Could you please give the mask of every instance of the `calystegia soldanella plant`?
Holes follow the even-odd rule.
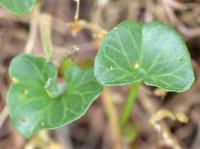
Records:
[[[31,136],[38,131],[42,129],[54,129],[68,124],[82,117],[87,111],[91,105],[97,98],[101,94],[103,87],[119,86],[132,85],[131,89],[120,118],[121,129],[123,129],[126,125],[135,101],[137,93],[141,83],[151,86],[157,87],[166,91],[173,92],[183,92],[191,88],[194,81],[194,73],[192,68],[191,59],[187,48],[181,36],[173,29],[167,25],[157,22],[145,23],[141,23],[131,20],[124,20],[115,27],[104,37],[94,61],[94,67],[83,68],[70,61],[61,82],[58,79],[58,69],[54,64],[51,53],[48,58],[45,58],[24,53],[17,56],[12,60],[9,69],[9,76],[12,81],[7,96],[7,106],[10,118],[12,123],[19,133],[27,137]],[[39,1],[35,0],[0,0],[0,6],[7,8],[12,12],[18,15],[24,15],[30,12]]]

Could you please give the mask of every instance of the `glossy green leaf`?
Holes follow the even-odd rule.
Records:
[[[10,117],[14,125],[20,133],[28,137],[32,135],[35,132],[41,129],[46,128],[50,129],[59,127],[69,123],[79,118],[84,115],[88,108],[101,92],[102,88],[97,82],[94,77],[93,73],[93,69],[82,70],[76,67],[70,68],[65,78],[64,84],[56,84],[55,81],[57,73],[55,66],[51,63],[46,61],[45,59],[27,55],[21,55],[13,59],[10,66],[9,70],[9,74],[13,81],[8,93],[7,99],[7,103]]]
[[[191,60],[186,46],[180,35],[174,30],[168,26],[157,22],[144,24],[145,25],[129,20],[128,20],[121,23],[110,32],[106,36],[98,52],[95,62],[95,75],[97,79],[102,85],[109,86],[115,86],[122,85],[131,84],[135,82],[142,81],[147,84],[153,86],[159,87],[165,90],[170,91],[182,92],[190,88],[194,80],[194,76],[191,63]]]
[[[36,2],[36,0],[0,0],[0,6],[4,7],[8,9],[12,12],[18,15],[23,15],[29,12],[31,12]]]

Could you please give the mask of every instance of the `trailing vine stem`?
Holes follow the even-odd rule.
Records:
[[[132,85],[132,86],[127,99],[122,112],[120,118],[120,124],[121,128],[123,128],[127,122],[129,117],[130,116],[133,105],[134,104],[136,100],[136,96],[140,86],[141,82],[137,82],[133,84]]]

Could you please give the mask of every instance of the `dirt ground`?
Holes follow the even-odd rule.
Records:
[[[41,4],[37,5],[32,14],[25,16],[17,16],[0,7],[0,112],[0,149],[65,149],[117,149],[119,144],[121,149],[166,149],[171,148],[196,149],[200,149],[200,50],[200,0],[80,0],[80,14],[79,19],[84,20],[86,25],[77,24],[78,26],[68,23],[73,22],[76,7],[76,3],[72,0],[42,0]],[[59,55],[68,55],[72,50],[75,44],[80,49],[73,54],[74,59],[80,64],[87,63],[93,61],[99,46],[101,39],[103,33],[109,30],[123,20],[128,19],[132,19],[141,22],[159,21],[168,24],[177,30],[183,37],[187,44],[191,56],[196,78],[194,85],[191,89],[183,93],[167,93],[159,89],[142,85],[137,96],[137,101],[133,108],[130,120],[132,135],[124,136],[116,134],[110,122],[110,112],[106,107],[104,98],[110,98],[107,94],[111,95],[114,108],[117,112],[115,114],[119,115],[130,88],[129,86],[109,88],[107,93],[98,98],[90,108],[86,115],[79,120],[67,126],[54,130],[47,131],[45,130],[38,133],[29,139],[22,137],[11,124],[5,108],[6,104],[6,95],[10,82],[8,75],[8,69],[11,59],[17,55],[31,49],[34,55],[44,55],[42,49],[39,28],[37,24],[40,20],[42,14],[49,14],[52,18],[52,38],[54,50],[56,57],[54,63],[60,68]],[[188,118],[188,122],[184,123],[168,118],[161,120],[159,124],[160,130],[148,122],[149,118],[161,109],[167,109],[173,113],[180,112],[185,114]]]

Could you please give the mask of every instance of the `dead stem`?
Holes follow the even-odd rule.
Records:
[[[79,14],[80,8],[80,0],[74,0],[76,3],[76,9],[74,19],[76,22],[79,18]]]
[[[112,101],[112,97],[109,89],[108,88],[104,88],[104,90],[102,94],[102,99],[103,105],[107,114],[110,126],[111,131],[114,144],[114,145],[113,149],[118,149],[122,148],[120,146],[120,133],[119,122],[115,106]]]
[[[153,125],[153,126],[158,133],[161,134],[163,143],[167,146],[168,146],[174,149],[182,149],[182,148],[179,144],[175,137],[174,136],[171,132],[167,124],[162,120],[160,121],[158,121],[160,122],[155,124],[157,125]],[[152,99],[148,99],[152,96],[147,96],[147,95],[143,93],[148,91],[143,87],[139,88],[141,89],[138,94],[138,98],[139,96],[140,100],[138,100],[142,106],[146,111],[146,112],[150,114],[150,117],[155,114],[158,110],[158,105],[152,101],[154,100]]]
[[[43,50],[48,61],[49,60],[50,60],[52,56],[53,52],[52,37],[51,39],[52,29],[52,19],[51,15],[47,14],[42,14],[40,18],[40,23],[39,21],[40,29],[40,33],[42,41]]]
[[[40,6],[38,6],[40,5],[36,6],[32,14],[32,16],[30,24],[30,29],[28,39],[26,43],[25,49],[25,53],[29,53],[30,54],[33,50],[35,42],[35,41],[37,34],[38,24],[38,20],[40,13]]]
[[[8,111],[6,106],[5,106],[0,115],[0,129],[2,127],[4,123],[8,116]]]

